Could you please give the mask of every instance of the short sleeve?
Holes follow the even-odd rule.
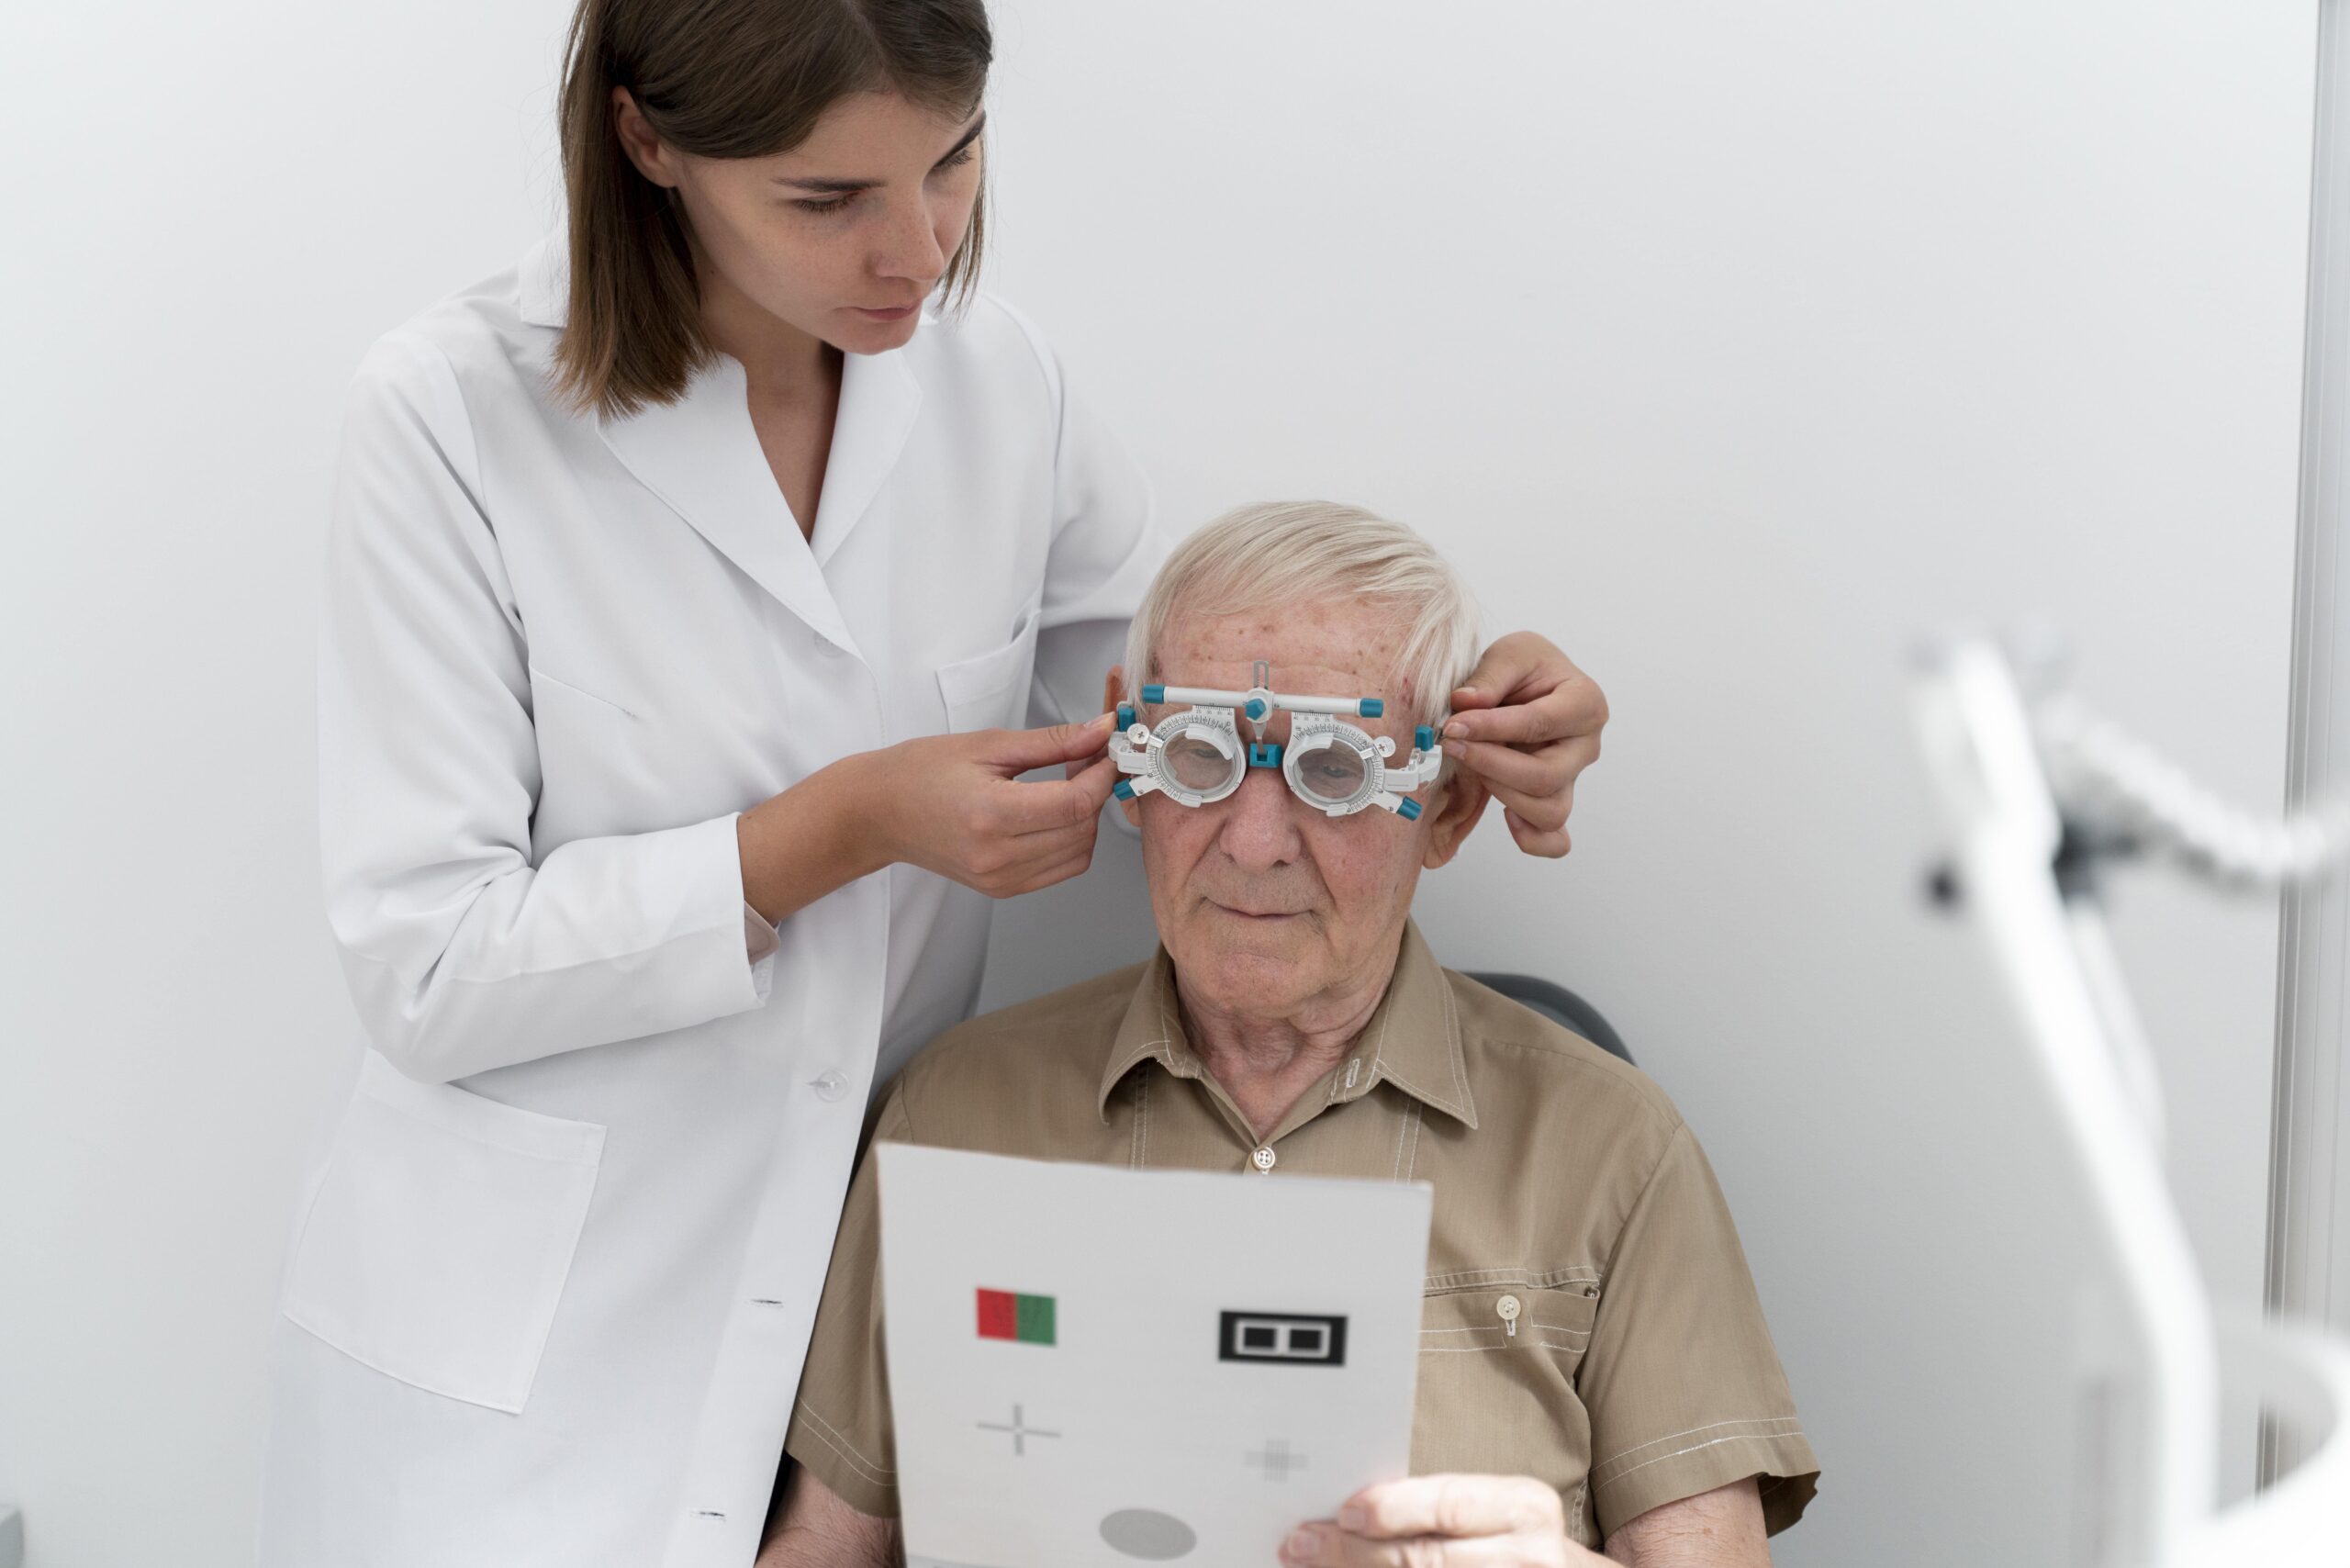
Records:
[[[1648,1510],[1749,1477],[1758,1477],[1767,1531],[1775,1533],[1796,1521],[1815,1492],[1818,1467],[1805,1437],[1728,1208],[1705,1155],[1685,1125],[1677,1126],[1630,1212],[1609,1260],[1589,1345],[1576,1381],[1592,1431],[1591,1496],[1604,1538]]]
[[[869,1146],[849,1189],[786,1439],[789,1456],[861,1514],[891,1518],[899,1514],[891,1414],[882,1324],[877,1160]],[[901,1085],[892,1087],[876,1121],[873,1144],[911,1139]]]

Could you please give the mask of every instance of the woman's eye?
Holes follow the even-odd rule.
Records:
[[[855,193],[845,193],[840,196],[824,198],[794,198],[789,205],[805,211],[822,214],[838,213],[845,208],[853,198]]]
[[[934,174],[968,165],[977,154],[978,148],[976,142],[965,147],[959,151],[934,166]]]

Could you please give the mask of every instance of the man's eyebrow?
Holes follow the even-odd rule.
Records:
[[[773,183],[820,194],[852,193],[882,185],[887,182],[872,179],[797,178],[778,176]],[[960,154],[977,140],[985,128],[986,117],[983,112],[950,150],[941,156],[933,168],[943,165]]]

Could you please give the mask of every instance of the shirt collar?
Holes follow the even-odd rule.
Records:
[[[1394,971],[1385,993],[1351,1050],[1332,1071],[1326,1103],[1336,1104],[1360,1099],[1382,1081],[1474,1129],[1477,1125],[1449,980],[1416,925],[1407,919]],[[1185,1038],[1170,956],[1162,945],[1138,980],[1120,1025],[1111,1039],[1096,1106],[1105,1118],[1108,1100],[1120,1082],[1146,1059],[1157,1058],[1173,1077],[1194,1079],[1205,1070]]]

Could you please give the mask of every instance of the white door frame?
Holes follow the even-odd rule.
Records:
[[[2320,0],[2287,795],[2288,809],[2350,793],[2350,553],[2343,545],[2350,537],[2350,21],[2344,0]],[[2345,1037],[2350,1037],[2350,878],[2286,892],[2282,902],[2266,1293],[2267,1309],[2350,1331],[2350,1073],[2344,1070]],[[2261,1476],[2265,1484],[2297,1459],[2289,1435],[2265,1428]]]

